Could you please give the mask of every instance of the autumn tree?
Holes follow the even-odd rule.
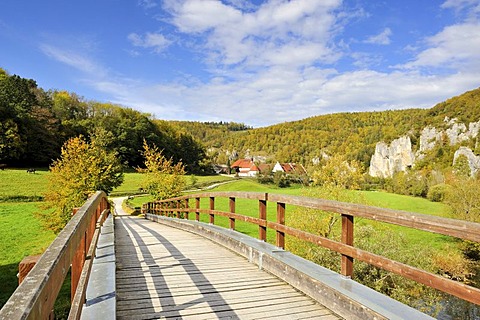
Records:
[[[471,221],[480,222],[480,199],[478,195],[480,194],[480,180],[463,175],[450,177],[447,182],[449,186],[446,191],[444,200],[451,208],[453,216],[458,219],[470,220]]]
[[[138,171],[146,175],[142,184],[143,189],[149,193],[157,200],[166,199],[179,196],[186,186],[185,176],[185,170],[182,162],[174,163],[172,158],[166,158],[158,148],[156,145],[150,146],[144,141],[142,154],[144,158],[144,162],[145,168],[139,168]]]
[[[348,189],[358,189],[363,179],[361,166],[358,162],[354,160],[350,162],[346,161],[344,157],[340,155],[335,155],[335,156],[328,158],[323,165],[315,170],[312,175],[314,185],[325,186],[336,186]]]
[[[60,158],[54,161],[50,168],[51,172],[49,179],[48,189],[45,195],[45,207],[50,210],[46,213],[40,214],[44,226],[58,233],[70,219],[73,208],[81,206],[89,196],[98,190],[102,190],[108,193],[123,182],[123,178],[122,167],[115,152],[107,152],[94,138],[91,142],[87,142],[81,135],[80,137],[72,138],[67,141],[62,148]]]

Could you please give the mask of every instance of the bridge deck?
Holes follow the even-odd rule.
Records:
[[[242,257],[202,237],[153,222],[135,217],[119,215],[115,220],[117,268],[116,274],[117,306],[116,314],[118,319],[151,319],[155,318],[212,319],[270,319],[340,319],[334,313],[275,277],[255,266]]]

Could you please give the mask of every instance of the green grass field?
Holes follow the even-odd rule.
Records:
[[[124,173],[124,181],[122,185],[114,189],[111,194],[113,196],[132,195],[140,193],[140,189],[142,185],[143,175],[139,173]],[[233,180],[233,178],[224,176],[215,175],[213,176],[194,176],[196,181],[195,185],[192,184],[192,176],[186,176],[185,178],[187,185],[187,189],[196,188],[216,183],[220,183],[228,181]]]
[[[45,190],[48,182],[46,177],[50,174],[47,169],[37,169],[36,173],[27,173],[25,169],[8,169],[6,170],[0,170],[0,201],[37,201],[42,199]]]
[[[0,308],[16,288],[18,280],[16,277],[18,270],[18,265],[23,258],[30,255],[41,254],[56,236],[50,231],[44,230],[33,213],[40,211],[38,202],[30,202],[26,203],[17,202],[13,203],[0,203],[0,283],[2,283],[0,294]]]
[[[33,213],[41,211],[40,202],[34,202],[42,199],[47,183],[48,170],[37,170],[35,174],[29,174],[23,169],[7,169],[0,172],[0,289],[0,309],[16,288],[18,283],[17,275],[18,271],[18,265],[25,256],[41,254],[48,247],[55,237],[52,231],[43,229],[40,222]],[[54,310],[58,319],[63,319],[69,308],[69,284],[67,279]]]

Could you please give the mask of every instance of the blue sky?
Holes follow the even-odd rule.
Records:
[[[259,1],[231,0],[96,0],[71,1],[57,0],[39,1],[1,0],[0,5],[0,66],[10,73],[33,79],[44,89],[56,89],[74,92],[88,100],[116,103],[149,113],[160,119],[243,122],[258,127],[328,113],[426,107],[480,86],[480,0],[405,1],[329,0],[281,0]]]

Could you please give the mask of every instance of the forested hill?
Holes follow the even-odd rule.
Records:
[[[311,160],[324,154],[331,155],[339,153],[345,155],[348,160],[359,160],[366,168],[375,149],[376,142],[383,141],[388,142],[406,134],[410,136],[414,148],[418,147],[418,140],[421,130],[429,124],[440,128],[445,125],[444,117],[457,118],[461,122],[468,123],[480,120],[480,88],[468,92],[440,103],[430,109],[412,109],[376,112],[342,113],[332,114],[313,117],[298,121],[284,123],[262,128],[237,131],[228,130],[228,126],[206,124],[195,122],[174,122],[199,139],[209,148],[216,148],[217,157],[224,159],[221,153],[236,151],[243,157],[248,149],[249,155],[263,155],[282,162],[298,162],[308,165]]]
[[[144,138],[148,144],[155,144],[163,151],[165,156],[184,163],[188,171],[192,172],[199,169],[199,164],[204,160],[205,154],[204,147],[188,133],[181,132],[168,122],[152,119],[150,115],[141,113],[132,109],[108,103],[101,103],[94,101],[87,101],[75,94],[64,91],[50,90],[46,91],[38,87],[34,80],[22,78],[16,75],[10,75],[0,68],[0,163],[16,166],[47,166],[60,156],[61,147],[67,139],[81,135],[87,138],[94,136],[101,141],[107,150],[113,150],[117,152],[122,163],[129,167],[136,167],[144,163],[141,153]]]

